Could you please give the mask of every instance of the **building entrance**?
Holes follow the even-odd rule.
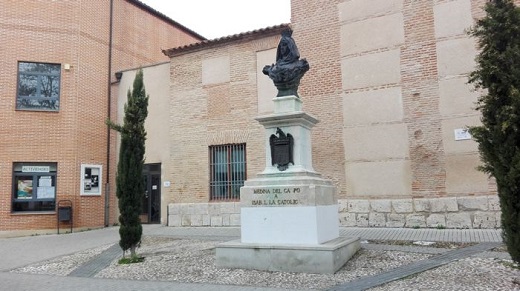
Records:
[[[142,200],[141,223],[160,223],[161,217],[160,208],[161,210],[161,164],[145,164],[143,170],[143,176],[145,188],[145,192],[143,194]]]

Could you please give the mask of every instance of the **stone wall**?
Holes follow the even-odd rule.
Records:
[[[183,203],[169,204],[168,209],[168,226],[240,226],[240,202],[222,202],[220,203]]]
[[[344,227],[382,227],[435,228],[500,228],[500,207],[497,195],[477,196],[434,198],[404,199],[339,199],[340,225]],[[168,226],[240,226],[240,202],[225,202],[223,203],[192,203],[170,204],[168,210]]]
[[[373,227],[419,227],[458,228],[495,228],[500,226],[500,210],[498,196],[494,195],[488,196],[473,196],[438,198],[398,199],[382,199],[378,200],[352,199],[340,200],[340,222],[342,226]]]

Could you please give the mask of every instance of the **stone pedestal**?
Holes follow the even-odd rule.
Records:
[[[322,178],[320,174],[314,171],[312,164],[311,129],[319,120],[301,111],[302,103],[296,95],[274,98],[275,106],[275,113],[255,118],[265,127],[266,153],[266,168],[254,178],[246,181],[241,189],[241,239],[219,245],[216,251],[217,257],[216,264],[220,267],[296,272],[321,273],[334,273],[345,264],[360,247],[359,238],[339,238],[339,229],[338,206],[335,187],[331,181]],[[278,128],[293,138],[293,161],[286,170],[281,170],[271,162],[270,137],[276,134]]]

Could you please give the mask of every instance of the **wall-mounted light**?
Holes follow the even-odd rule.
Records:
[[[117,72],[116,71],[115,76],[118,82],[121,80],[123,72]]]
[[[69,71],[70,71],[71,67],[71,65],[67,63],[63,65],[64,69],[64,70]]]

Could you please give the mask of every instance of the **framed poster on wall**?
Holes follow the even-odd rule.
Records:
[[[80,195],[91,196],[101,196],[102,170],[102,165],[82,164],[81,167],[80,191]]]

